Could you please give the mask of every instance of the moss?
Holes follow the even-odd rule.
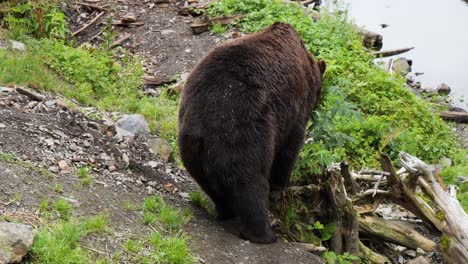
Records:
[[[451,243],[451,239],[448,235],[444,234],[443,234],[440,239],[441,248],[444,250],[447,250],[450,246]]]

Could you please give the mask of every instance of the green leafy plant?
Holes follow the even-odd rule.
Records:
[[[355,261],[359,260],[359,258],[347,252],[344,253],[340,255],[332,251],[327,251],[323,254],[323,258],[326,260],[327,264],[350,264],[355,263]]]
[[[333,222],[331,222],[326,225],[325,226],[318,221],[312,225],[307,226],[307,230],[311,231],[315,231],[319,233],[322,241],[326,241],[332,238],[336,230],[336,224]]]

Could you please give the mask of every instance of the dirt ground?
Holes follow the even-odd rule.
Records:
[[[190,248],[200,263],[222,264],[227,263],[249,264],[262,263],[323,263],[320,258],[291,243],[281,240],[273,245],[257,245],[241,239],[219,223],[208,213],[189,202],[188,193],[199,189],[187,173],[174,165],[164,161],[149,151],[146,140],[155,135],[143,135],[131,140],[116,140],[113,124],[118,115],[106,114],[98,120],[89,118],[96,110],[87,108],[71,109],[64,103],[65,99],[48,95],[44,101],[38,102],[11,89],[3,88],[0,92],[0,152],[15,154],[25,164],[13,164],[0,160],[0,214],[14,216],[36,225],[41,223],[37,216],[40,202],[44,199],[52,200],[61,197],[72,203],[78,215],[89,216],[105,211],[110,213],[113,233],[98,241],[91,239],[85,242],[93,248],[110,255],[120,249],[122,242],[129,238],[145,234],[150,230],[143,223],[141,212],[124,209],[127,203],[138,205],[150,194],[162,195],[174,206],[184,208],[189,207],[193,213],[192,219],[184,229],[190,236]],[[207,33],[194,36],[188,26],[194,18],[179,15],[176,10],[185,3],[172,1],[158,5],[151,1],[102,1],[95,4],[109,9],[101,19],[77,36],[80,42],[99,42],[107,15],[114,20],[133,15],[140,26],[116,27],[121,36],[128,32],[132,35],[123,45],[127,50],[144,58],[146,74],[160,78],[168,78],[188,72],[209,49],[228,38]],[[74,4],[71,0],[64,7],[69,18],[71,31],[76,31],[101,11]],[[87,164],[93,164],[93,185],[83,186],[76,170]],[[55,189],[56,184],[62,187],[60,192]]]

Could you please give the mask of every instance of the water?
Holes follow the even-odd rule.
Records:
[[[383,50],[388,50],[415,46],[415,50],[399,55],[413,60],[412,72],[423,72],[423,74],[416,79],[422,82],[422,87],[434,87],[443,82],[449,85],[452,90],[452,98],[464,97],[464,101],[455,104],[468,110],[468,0],[449,0],[443,1],[435,0],[344,0],[350,6],[350,16],[354,18],[357,25],[362,26],[372,31],[380,33],[383,37]],[[382,28],[379,24],[389,24],[387,28]]]

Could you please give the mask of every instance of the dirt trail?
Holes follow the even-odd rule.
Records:
[[[141,212],[124,209],[127,202],[138,206],[149,194],[161,194],[175,207],[191,207],[194,216],[184,230],[191,236],[190,246],[194,255],[203,263],[221,264],[226,263],[292,263],[323,263],[321,259],[290,243],[281,242],[271,245],[259,245],[247,242],[230,233],[209,214],[188,201],[187,194],[199,189],[186,172],[162,160],[149,151],[145,140],[152,135],[144,135],[133,140],[120,141],[114,138],[115,132],[111,118],[116,116],[107,115],[100,120],[91,119],[81,112],[92,113],[95,109],[71,109],[66,106],[63,99],[48,95],[45,101],[37,102],[10,89],[3,89],[0,93],[0,151],[13,154],[37,169],[25,168],[24,164],[13,164],[0,160],[0,215],[18,215],[27,222],[38,224],[37,210],[42,199],[46,198],[52,200],[62,196],[73,204],[78,215],[93,215],[104,210],[109,212],[114,233],[96,241],[92,239],[87,241],[92,247],[110,254],[119,250],[119,245],[128,238],[146,234],[149,230],[143,223]],[[151,1],[118,1],[110,7],[115,8],[114,19],[131,14],[144,24],[138,27],[118,28],[123,33],[132,33],[131,38],[124,43],[124,47],[143,58],[147,74],[167,78],[189,71],[209,49],[225,38],[206,33],[194,37],[188,25],[193,18],[178,16],[176,9],[177,2],[169,2],[168,6],[151,5]],[[71,3],[66,9],[72,30],[79,28],[88,21],[77,17],[86,13],[89,19],[97,13],[83,7],[76,7]],[[88,186],[82,186],[76,169],[89,163],[93,164],[94,183]],[[79,41],[89,41],[105,26],[103,18],[78,36]],[[60,161],[65,161],[67,166],[59,166]],[[54,189],[57,185],[61,186],[61,192]],[[41,172],[36,168],[44,168],[46,172]]]

